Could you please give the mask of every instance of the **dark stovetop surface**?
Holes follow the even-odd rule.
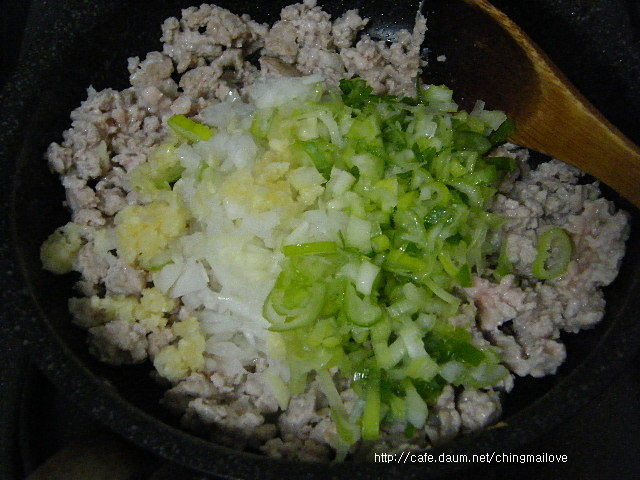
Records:
[[[521,453],[567,454],[569,461],[563,464],[508,465],[499,467],[476,468],[461,476],[467,478],[504,479],[514,477],[544,479],[625,479],[640,478],[640,363],[640,357],[621,372],[612,373],[612,383],[593,401],[584,408],[575,412],[575,416],[522,449]],[[68,406],[73,404],[29,365],[22,352],[20,342],[3,331],[0,321],[0,450],[0,479],[20,478],[58,449],[82,435],[102,432],[103,428],[82,412]],[[635,97],[636,106],[640,95],[640,72],[624,68],[625,52],[640,58],[639,35],[640,7],[635,0],[610,1],[588,1],[591,6],[588,16],[600,8],[604,12],[615,7],[626,8],[625,14],[616,16],[616,21],[600,21],[596,17],[585,20],[597,26],[602,44],[594,43],[594,39],[580,38],[586,49],[593,49],[593,64],[607,64],[611,73],[610,78],[620,86],[623,98],[601,97],[597,106],[617,125],[640,143],[640,110],[618,109],[616,105],[626,105],[627,99],[623,96]],[[565,18],[588,14],[575,5],[588,3],[574,1],[528,0],[532,10],[526,13],[514,6],[516,2],[495,0],[496,4],[504,9],[545,48],[545,41],[562,41],[561,36],[545,40],[544,33],[530,30],[546,18],[551,22],[560,22]],[[0,26],[0,87],[8,78],[17,61],[21,37],[29,3],[21,0],[4,0]],[[587,96],[599,89],[608,77],[594,78],[587,75],[595,66],[584,64],[582,57],[568,49],[552,55],[556,62],[575,75],[574,81]],[[10,276],[9,246],[4,242],[0,247],[0,279]],[[0,316],[14,308],[8,305],[14,297],[5,293]],[[48,5],[45,0],[34,0],[34,4]],[[6,218],[0,217],[0,227],[5,227]],[[576,32],[567,30],[567,39]],[[568,44],[577,44],[574,37]],[[609,85],[608,92],[617,90]],[[0,208],[6,211],[4,203]]]

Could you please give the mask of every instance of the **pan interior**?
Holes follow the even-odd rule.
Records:
[[[18,156],[15,197],[17,253],[23,263],[23,273],[45,322],[56,336],[48,341],[64,346],[98,377],[106,379],[125,400],[162,421],[177,426],[178,422],[158,404],[163,390],[149,376],[149,365],[112,367],[99,363],[88,354],[85,341],[85,332],[70,324],[66,300],[74,294],[72,276],[56,277],[40,269],[39,248],[44,239],[57,227],[68,221],[68,214],[62,206],[64,194],[57,178],[48,171],[43,155],[50,141],[61,141],[61,134],[69,125],[69,112],[86,98],[86,87],[123,89],[128,85],[126,57],[143,55],[159,48],[160,24],[163,19],[176,14],[191,2],[162,1],[116,2],[109,6],[95,7],[100,13],[88,21],[89,28],[75,34],[73,43],[61,41],[62,54],[59,61],[42,73],[47,82],[39,95],[39,102],[23,132],[22,148]],[[605,319],[597,328],[575,335],[564,335],[568,350],[568,359],[556,375],[540,379],[518,379],[513,393],[506,397],[504,417],[507,423],[518,420],[526,412],[535,412],[536,401],[544,397],[554,396],[568,379],[577,385],[583,376],[602,375],[602,365],[596,365],[598,352],[621,345],[631,309],[629,300],[639,293],[640,261],[638,216],[628,203],[616,197],[612,191],[605,189],[606,196],[634,214],[632,221],[632,235],[628,243],[628,252],[618,279],[606,290],[607,312]],[[399,10],[395,21],[386,1],[358,2],[368,13],[378,8],[385,12],[372,26],[378,36],[383,37],[412,18],[407,11]],[[274,2],[216,2],[236,12],[246,12],[259,21],[274,21],[281,7],[291,2],[281,0]],[[335,14],[345,9],[345,4],[335,1],[328,10]],[[638,327],[627,331],[627,342],[638,340]],[[437,45],[430,45],[434,52],[438,51]],[[577,370],[582,377],[575,380]]]

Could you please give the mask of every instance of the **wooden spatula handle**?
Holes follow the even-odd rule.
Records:
[[[607,120],[571,83],[540,48],[510,19],[486,0],[464,0],[469,4],[489,15],[515,40],[525,54],[537,78],[537,88],[531,92],[531,101],[525,110],[508,112],[516,121],[518,132],[512,139],[515,143],[537,150],[573,165],[591,174],[619,192],[636,206],[640,207],[640,149]]]
[[[540,104],[538,112],[545,112],[544,119],[524,119],[525,125],[513,139],[514,142],[542,152],[578,167],[594,176],[613,188],[640,208],[640,149],[628,139],[577,92],[573,93],[567,91],[566,85],[555,85],[547,84],[539,100]]]

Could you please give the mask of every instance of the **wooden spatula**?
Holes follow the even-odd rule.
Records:
[[[428,27],[427,47],[434,48],[434,54],[445,53],[448,59],[443,62],[432,62],[425,72],[425,82],[445,83],[454,90],[463,106],[470,109],[476,99],[486,100],[488,108],[504,110],[516,122],[517,132],[511,140],[515,143],[537,150],[576,166],[601,180],[640,207],[640,149],[628,139],[585,99],[539,47],[510,19],[486,0],[432,0],[425,4]]]

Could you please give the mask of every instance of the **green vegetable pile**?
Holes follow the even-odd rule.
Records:
[[[360,439],[373,440],[379,438],[381,421],[406,422],[408,435],[425,425],[429,407],[447,383],[481,388],[497,384],[508,374],[495,348],[475,346],[467,329],[452,326],[447,319],[459,313],[461,303],[456,290],[471,286],[472,274],[501,276],[509,272],[508,261],[497,262],[501,249],[498,233],[503,219],[487,211],[501,177],[516,166],[512,158],[491,156],[489,152],[514,132],[514,125],[503,113],[476,108],[471,114],[460,110],[452,100],[452,91],[443,86],[419,86],[417,98],[375,95],[363,79],[342,80],[339,93],[327,94],[294,107],[268,108],[256,111],[251,132],[264,142],[276,143],[280,137],[297,138],[292,148],[311,162],[327,181],[327,191],[340,192],[327,205],[351,214],[340,242],[327,241],[288,245],[281,249],[287,258],[264,307],[264,315],[280,338],[280,353],[291,368],[291,379],[286,387],[290,396],[304,391],[313,373],[328,399],[341,441],[347,446]],[[363,400],[358,408],[347,411],[331,377],[336,367]]]

